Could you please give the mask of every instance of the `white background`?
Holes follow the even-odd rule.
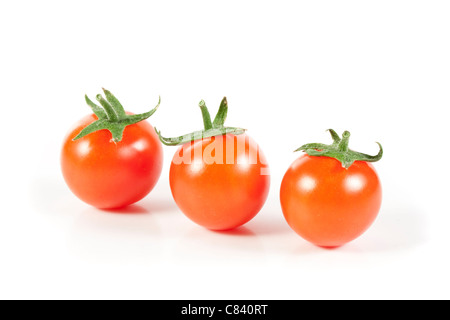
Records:
[[[450,99],[450,1],[129,1],[42,1],[0,1],[0,93],[1,115],[0,299],[426,299],[449,299],[450,244],[448,114]],[[90,111],[84,101],[85,92],[93,99],[103,86],[113,92],[130,112],[146,112],[162,97],[161,107],[149,121],[167,136],[181,135],[203,127],[198,102],[203,98],[213,113],[225,95],[230,107],[227,125],[245,127],[267,155],[272,175],[270,196],[261,212],[244,227],[228,233],[211,232],[192,223],[175,207],[168,183],[168,169],[176,147],[164,147],[164,170],[157,186],[149,196],[129,209],[110,213],[92,208],[73,196],[62,179],[59,163],[60,144],[70,125]],[[351,131],[350,148],[375,155],[378,140],[384,145],[385,157],[375,165],[383,184],[383,206],[376,221],[362,237],[338,249],[329,250],[313,246],[295,234],[283,219],[278,198],[279,186],[285,170],[299,155],[291,152],[306,142],[329,142],[328,128]]]

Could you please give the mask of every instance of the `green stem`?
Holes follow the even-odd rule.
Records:
[[[86,102],[97,116],[98,120],[85,127],[73,140],[81,139],[87,135],[100,130],[107,130],[111,132],[113,141],[118,142],[122,140],[124,131],[126,127],[144,120],[150,117],[158,108],[162,99],[160,97],[157,106],[148,112],[140,114],[131,115],[127,115],[124,109],[118,100],[118,99],[107,90],[103,89],[106,97],[106,101],[100,94],[96,97],[102,107],[99,106],[92,102],[86,95],[85,98]]]
[[[96,96],[97,102],[98,100],[104,109],[108,117],[108,119],[114,122],[118,120],[119,119],[118,116],[111,105],[110,105],[108,101],[107,101],[99,94]]]
[[[103,88],[101,89],[103,90],[107,100],[110,104],[114,110],[120,120],[126,117],[126,113],[123,107],[116,97],[109,91]]]
[[[226,97],[224,97],[221,102],[219,109],[216,115],[213,123],[213,127],[215,128],[219,128],[224,126],[224,123],[226,119],[228,110],[228,106]]]
[[[326,130],[330,133],[333,140],[333,145],[338,145],[341,140],[341,139],[337,133],[332,129],[331,129]]]
[[[342,138],[338,145],[338,147],[339,151],[343,152],[347,152],[348,150],[349,140],[350,136],[350,132],[348,131],[344,131]]]
[[[176,137],[167,138],[162,136],[160,131],[155,127],[155,130],[163,144],[170,146],[180,145],[188,142],[221,135],[230,134],[238,135],[244,133],[246,129],[234,127],[225,127],[224,123],[226,119],[228,110],[227,100],[225,96],[222,101],[213,123],[211,121],[211,117],[207,107],[203,99],[200,101],[199,106],[201,109],[204,127],[204,130],[197,131],[184,135]]]
[[[213,126],[211,121],[211,117],[207,107],[203,99],[199,102],[199,106],[201,110],[202,114],[203,121],[204,125],[204,129],[207,130],[211,129]]]
[[[329,130],[333,140],[333,144],[329,145],[318,143],[312,143],[306,144],[295,150],[296,151],[302,151],[306,152],[309,156],[324,156],[334,158],[340,161],[344,168],[349,168],[355,161],[359,161],[374,162],[378,161],[382,158],[383,154],[383,149],[380,143],[376,142],[379,146],[379,150],[378,154],[373,156],[351,150],[348,146],[349,144],[350,132],[346,131],[342,134],[342,139],[338,136],[334,130],[330,129]]]

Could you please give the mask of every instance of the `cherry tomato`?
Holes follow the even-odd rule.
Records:
[[[178,206],[187,217],[198,224],[212,230],[225,230],[235,228],[244,224],[249,221],[259,212],[266,200],[269,191],[270,179],[266,160],[256,143],[245,134],[238,135],[227,134],[200,139],[183,144],[173,158],[170,170],[170,185],[173,197]]]
[[[287,171],[282,181],[280,192],[280,197],[282,209],[285,218],[292,229],[305,239],[319,246],[330,247],[340,246],[356,238],[365,232],[374,221],[378,214],[381,205],[382,191],[379,178],[373,166],[369,163],[362,161],[356,161],[347,169],[336,159],[328,157],[319,157],[303,155],[294,162]]]
[[[109,101],[105,112],[86,97],[86,100],[95,113],[82,118],[68,133],[64,140],[61,155],[61,167],[64,178],[71,191],[84,202],[96,207],[106,209],[125,207],[142,199],[151,191],[157,182],[162,171],[163,155],[162,145],[154,129],[148,122],[143,120],[149,117],[157,108],[145,114],[137,115],[124,111],[115,97],[109,91],[104,90]],[[99,96],[97,96],[103,107],[107,102]]]

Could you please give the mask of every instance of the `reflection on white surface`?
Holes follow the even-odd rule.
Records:
[[[364,290],[355,293],[353,289],[359,282],[349,283],[347,279],[364,279],[362,288],[370,287],[370,295],[378,284],[381,297],[386,295],[385,286],[387,282],[398,281],[399,271],[407,270],[404,280],[407,285],[417,269],[406,269],[410,264],[422,269],[423,258],[433,258],[433,251],[445,252],[427,237],[427,216],[408,202],[404,195],[396,199],[388,198],[375,224],[364,235],[347,245],[333,250],[327,250],[308,243],[290,229],[280,211],[277,194],[272,195],[261,212],[245,226],[229,232],[213,232],[200,227],[187,219],[177,208],[171,197],[168,183],[162,180],[147,198],[135,205],[125,209],[107,212],[90,207],[78,200],[65,188],[61,179],[45,177],[34,181],[30,186],[30,206],[27,210],[22,203],[14,208],[18,211],[2,216],[6,221],[0,234],[5,242],[13,238],[15,244],[0,247],[3,256],[0,278],[7,294],[57,297],[122,297],[175,298],[192,297],[203,298],[207,295],[216,298],[233,296],[244,299],[255,295],[311,297],[311,292],[325,276],[331,288],[338,288],[332,296],[364,296]],[[436,277],[443,279],[448,266],[445,262]],[[367,270],[382,272],[379,277],[367,278]],[[236,283],[245,283],[241,290],[236,290]],[[442,232],[441,242],[447,244],[445,236]],[[399,264],[392,273],[392,262]],[[386,280],[379,284],[380,277]]]

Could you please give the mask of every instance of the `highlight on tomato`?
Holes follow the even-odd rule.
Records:
[[[181,145],[172,160],[169,176],[172,195],[177,205],[184,214],[194,222],[208,229],[215,230],[229,230],[240,226],[246,223],[256,216],[263,206],[268,196],[270,181],[269,170],[266,159],[255,141],[245,134],[245,129],[234,127],[225,127],[224,124],[228,110],[227,98],[223,98],[213,122],[203,99],[199,104],[205,129],[175,138],[166,138],[156,129],[162,143],[169,146]]]
[[[306,144],[296,150],[306,153],[293,162],[283,177],[280,190],[280,198],[282,210],[285,218],[291,228],[302,237],[313,244],[324,247],[336,247],[341,246],[355,239],[361,235],[372,225],[380,210],[382,199],[382,191],[380,181],[375,169],[370,163],[380,160],[383,154],[382,146],[378,143],[380,149],[378,155],[372,156],[354,151],[348,148],[350,133],[345,130],[341,139],[335,130],[329,130],[334,144],[328,145],[317,143]]]
[[[159,178],[162,170],[163,158],[162,145],[152,126],[146,120],[156,111],[160,104],[160,100],[155,108],[146,113],[136,114],[126,112],[116,97],[107,90],[103,89],[106,99],[99,94],[96,98],[100,105],[95,104],[85,95],[85,100],[92,110],[93,114],[88,115],[77,122],[64,139],[61,155],[61,167],[64,178],[69,188],[79,199],[97,208],[110,209],[125,207],[142,199],[153,189]]]

